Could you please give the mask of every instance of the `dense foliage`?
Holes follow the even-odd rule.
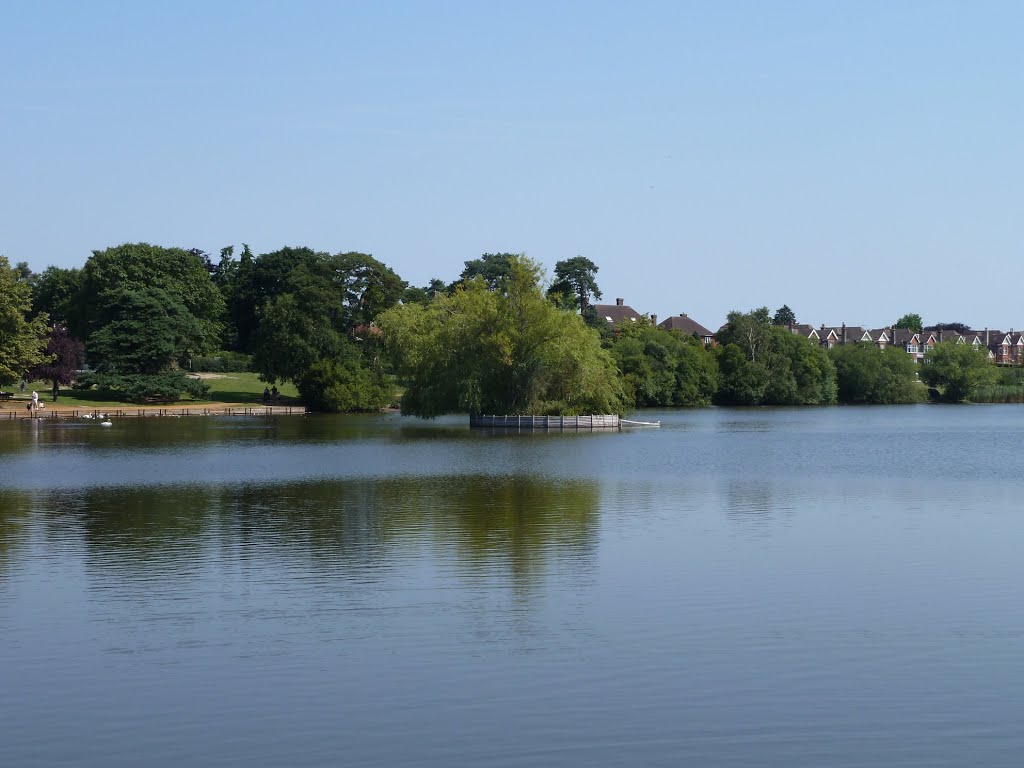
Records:
[[[996,368],[989,363],[987,350],[968,344],[958,344],[954,342],[944,342],[934,346],[926,355],[920,371],[920,379],[934,389],[936,397],[945,402],[958,402],[969,400],[977,390],[991,386],[997,379]]]
[[[622,375],[627,397],[637,406],[708,406],[718,389],[718,367],[713,353],[706,349],[701,341],[678,333],[659,330],[646,322],[623,326],[611,341],[611,351]]]
[[[836,346],[828,352],[836,368],[839,402],[855,404],[897,404],[921,402],[927,394],[917,380],[917,365],[911,357],[901,349],[893,347],[882,349],[866,342]]]
[[[85,365],[85,348],[82,341],[71,336],[63,325],[52,326],[47,335],[46,360],[29,371],[28,378],[45,380],[52,382],[53,401],[57,401],[59,394],[59,385],[70,385],[77,371]]]
[[[401,400],[403,412],[425,417],[454,412],[563,414],[624,412],[630,408],[723,405],[804,405],[919,402],[929,390],[934,399],[1024,401],[1024,381],[994,370],[986,352],[967,345],[939,344],[920,367],[900,348],[880,350],[871,344],[844,344],[829,350],[790,329],[797,319],[790,306],[731,313],[710,349],[699,339],[655,328],[647,318],[613,324],[594,312],[592,300],[601,298],[596,263],[580,255],[555,263],[553,278],[545,282],[540,266],[521,255],[499,251],[466,261],[459,277],[451,284],[436,278],[414,287],[371,255],[352,251],[332,253],[296,246],[256,255],[244,242],[237,259],[233,245],[222,249],[217,261],[201,250],[130,243],[94,252],[80,270],[50,267],[35,275],[26,263],[0,260],[0,385],[29,375],[53,382],[55,396],[61,384],[99,388],[116,398],[134,401],[174,401],[186,393],[201,398],[208,388],[191,372],[252,370],[267,384],[292,381],[309,408],[326,411],[372,411]],[[907,313],[895,325],[920,329],[921,316]],[[962,323],[947,323],[932,327],[965,331]]]
[[[731,312],[727,318],[727,325],[717,334],[721,345],[718,359],[721,381],[715,401],[726,405],[823,405],[836,403],[837,384],[835,367],[824,349],[805,337],[790,333],[786,328],[772,324],[767,307],[763,307],[747,313]]]
[[[8,385],[20,380],[27,370],[44,362],[48,358],[45,350],[48,318],[44,313],[31,318],[32,291],[29,281],[25,279],[24,270],[11,267],[6,257],[0,256],[0,385]]]
[[[402,401],[402,412],[428,418],[447,413],[545,414],[622,413],[625,404],[618,374],[610,354],[601,347],[599,336],[585,325],[580,316],[558,309],[541,291],[539,266],[521,256],[510,256],[502,276],[490,282],[480,274],[462,281],[450,295],[437,296],[428,304],[410,304],[393,308],[377,318],[401,379],[407,385]]]

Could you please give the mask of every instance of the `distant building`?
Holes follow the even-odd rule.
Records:
[[[606,304],[594,304],[593,307],[597,318],[605,320],[609,324],[614,325],[626,322],[635,322],[643,318],[643,315],[635,311],[632,307],[625,305],[623,298],[616,298],[614,305]]]
[[[700,339],[706,347],[712,346],[714,342],[714,332],[713,332],[691,318],[685,313],[681,313],[670,317],[656,326],[660,329],[668,331],[678,331],[688,336],[694,336]]]

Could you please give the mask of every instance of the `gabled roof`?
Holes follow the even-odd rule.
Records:
[[[878,329],[872,329],[868,332],[872,341],[876,342],[883,341],[887,343],[891,341],[890,330],[885,328]]]
[[[595,304],[593,306],[597,317],[611,324],[615,324],[628,321],[637,321],[643,317],[631,307],[623,304]]]
[[[907,328],[897,328],[892,330],[892,343],[902,345],[919,343],[919,335],[911,329]]]
[[[806,338],[819,338],[817,329],[808,324],[795,324],[791,329],[793,333],[800,335]]]
[[[714,336],[714,332],[698,323],[684,313],[670,317],[658,325],[659,329],[679,331],[686,335],[695,335],[702,338],[708,338]]]

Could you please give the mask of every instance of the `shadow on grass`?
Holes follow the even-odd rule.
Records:
[[[204,400],[214,402],[221,401],[235,403],[245,403],[275,405],[299,405],[298,398],[282,396],[277,401],[272,403],[263,400],[262,393],[256,393],[243,391],[225,390],[212,390]]]

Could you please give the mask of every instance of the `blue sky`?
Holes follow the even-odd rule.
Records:
[[[606,301],[621,297],[638,310],[665,316],[684,311],[714,329],[729,310],[789,304],[802,322],[879,326],[913,310],[930,322],[959,321],[981,327],[1024,328],[1018,273],[1024,176],[1024,4],[1009,2],[764,2],[275,3],[249,2],[36,2],[5,5],[0,29],[0,253],[34,267],[81,265],[93,249],[136,240],[209,250],[247,241],[257,253],[288,245],[371,252],[413,284],[456,277],[464,261],[494,251],[524,252],[547,266],[580,253],[596,261]]]

